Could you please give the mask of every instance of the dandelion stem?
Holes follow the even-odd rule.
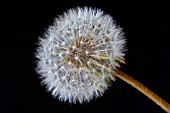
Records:
[[[141,92],[153,101],[168,113],[170,113],[170,104],[168,103],[163,99],[156,94],[141,83],[131,77],[124,73],[118,70],[112,70],[112,72],[113,74],[121,79],[135,88]],[[105,66],[104,68],[109,71],[110,71],[110,68],[109,68]],[[95,63],[99,66],[101,66],[101,64]]]
[[[124,73],[118,70],[115,70],[113,71],[114,75],[118,77],[132,86],[141,92],[153,101],[168,113],[170,113],[170,106],[167,102],[152,91],[142,84],[136,80]]]

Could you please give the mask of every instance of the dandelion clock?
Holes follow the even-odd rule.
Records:
[[[42,83],[46,85],[48,91],[52,93],[53,96],[57,98],[61,101],[66,101],[74,104],[79,103],[88,102],[95,97],[101,97],[115,79],[117,77],[123,80],[137,89],[148,97],[165,110],[165,111],[170,112],[170,108],[169,104],[157,95],[140,83],[124,73],[118,70],[118,67],[120,67],[121,63],[124,63],[125,50],[126,50],[125,46],[126,42],[122,28],[118,27],[110,15],[104,14],[102,10],[98,9],[94,9],[86,7],[82,8],[77,7],[77,8],[69,10],[59,17],[55,18],[54,23],[50,26],[48,28],[43,37],[39,39],[39,47],[37,48],[36,57],[38,58],[36,70],[42,80]]]

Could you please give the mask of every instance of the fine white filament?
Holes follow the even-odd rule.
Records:
[[[44,35],[39,41],[39,46],[37,49],[36,56],[38,59],[36,72],[40,74],[42,79],[42,83],[46,85],[48,90],[52,92],[52,95],[62,101],[67,101],[70,103],[77,103],[75,102],[83,103],[84,101],[88,102],[94,97],[98,97],[103,95],[103,94],[110,84],[114,77],[112,73],[104,68],[114,69],[122,63],[124,62],[124,52],[125,38],[124,40],[122,29],[116,25],[114,21],[111,16],[105,14],[99,9],[94,9],[85,7],[83,8],[76,7],[78,8],[67,10],[69,11],[65,13],[57,18],[56,18],[52,26],[50,26]]]

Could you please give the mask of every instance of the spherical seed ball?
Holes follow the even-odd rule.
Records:
[[[70,103],[75,103],[77,102],[82,103],[85,101],[90,101],[93,97],[97,97],[103,95],[103,94],[110,84],[111,81],[114,80],[113,74],[108,70],[115,69],[120,63],[124,62],[124,53],[125,38],[124,40],[122,29],[116,25],[114,21],[111,16],[105,14],[99,9],[94,9],[86,7],[82,8],[76,7],[78,8],[67,10],[69,11],[63,14],[63,15],[56,18],[52,26],[50,26],[44,35],[39,41],[39,46],[37,49],[36,56],[38,59],[36,72],[40,74],[42,79],[42,83],[46,85],[48,90],[52,92],[52,95],[62,101],[67,101]]]

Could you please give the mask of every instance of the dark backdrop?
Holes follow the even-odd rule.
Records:
[[[79,113],[165,113],[161,108],[138,91],[123,81],[118,78],[106,92],[104,96],[93,100],[89,103],[85,103],[81,105],[71,105],[67,103],[61,102],[53,98],[49,92],[46,92],[45,86],[40,85],[39,75],[35,71],[36,66],[34,54],[36,49],[39,35],[41,37],[47,27],[52,24],[53,20],[56,16],[61,14],[68,9],[78,6],[87,6],[100,8],[112,16],[120,26],[124,28],[127,41],[127,46],[128,50],[126,56],[126,65],[123,65],[120,69],[131,76],[144,84],[170,103],[170,34],[170,4],[166,0],[144,2],[143,0],[139,1],[123,1],[119,0],[113,1],[103,0],[62,0],[53,2],[47,1],[32,2],[16,1],[14,2],[2,3],[1,10],[1,37],[0,36],[1,49],[0,53],[1,59],[1,68],[0,81],[1,85],[0,94],[0,113]]]

